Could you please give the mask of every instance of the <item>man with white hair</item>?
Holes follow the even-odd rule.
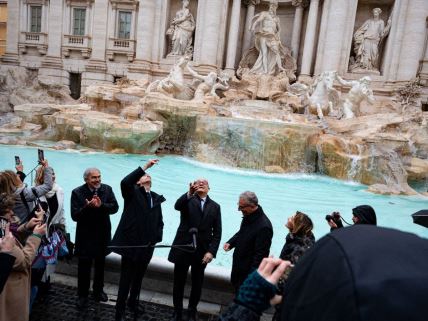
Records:
[[[242,222],[239,231],[228,241],[224,244],[223,249],[226,251],[234,250],[231,277],[231,281],[235,289],[236,295],[240,287],[250,273],[257,269],[264,257],[268,258],[273,235],[273,229],[270,221],[263,211],[262,207],[258,204],[258,199],[255,193],[250,191],[245,191],[239,197],[238,210],[242,212],[243,216]]]
[[[111,224],[109,215],[114,214],[118,211],[118,204],[112,189],[109,185],[101,184],[101,175],[99,169],[95,168],[89,168],[85,170],[83,177],[85,182],[82,186],[73,189],[71,197],[71,217],[76,223],[75,254],[78,258],[78,294],[79,298],[78,305],[81,309],[87,306],[90,283],[91,268],[94,261],[94,271],[93,296],[95,300],[105,302],[109,300],[103,290],[105,257],[108,253],[107,248],[111,240]]]
[[[175,204],[175,209],[180,212],[180,224],[173,242],[173,246],[167,259],[174,264],[174,275],[173,298],[174,310],[173,321],[181,321],[182,317],[184,289],[189,268],[191,266],[191,272],[192,286],[188,306],[188,320],[193,321],[197,320],[197,306],[200,300],[205,268],[212,260],[216,255],[220,243],[222,230],[220,205],[214,201],[208,196],[209,188],[209,184],[206,179],[201,178],[189,184],[189,190],[178,199]],[[183,245],[193,244],[194,248],[184,247]]]

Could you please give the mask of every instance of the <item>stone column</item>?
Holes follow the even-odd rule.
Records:
[[[227,8],[228,0],[218,0],[214,1],[210,0],[201,0],[198,2],[204,2],[204,7],[205,11],[203,17],[204,17],[201,43],[198,63],[214,67],[220,67],[221,62],[221,58],[223,55],[225,33],[224,32],[226,21],[224,18],[227,14]]]
[[[227,52],[226,66],[226,70],[234,72],[235,68],[236,55],[239,35],[240,12],[241,8],[241,0],[233,0],[231,19],[229,30],[230,30],[229,34]]]
[[[20,11],[19,7],[20,0],[9,0],[7,4],[8,17],[7,26],[6,49],[5,53],[1,59],[3,63],[12,64],[19,64],[18,57],[18,45],[20,32],[25,30],[20,30]]]
[[[420,62],[424,56],[424,49],[426,27],[423,22],[426,18],[428,10],[428,2],[425,0],[414,0],[408,3],[405,25],[403,26],[404,30],[403,38],[401,44],[401,48],[396,78],[393,80],[404,81],[408,81],[416,76]]]
[[[47,53],[41,64],[41,68],[39,69],[38,76],[40,80],[46,83],[68,85],[68,73],[63,70],[63,66],[61,54],[62,36],[62,32],[63,28],[62,23],[63,19],[63,1],[50,1],[48,6],[46,9],[48,26],[47,30],[48,38],[48,44]]]
[[[48,20],[49,22],[48,27],[48,44],[47,57],[61,57],[62,29],[63,1],[49,1]]]
[[[107,74],[106,53],[108,39],[108,20],[109,0],[95,0],[93,6],[94,14],[93,12],[94,19],[92,25],[92,50],[91,57],[85,68],[85,71],[82,76],[82,88],[85,88],[90,85],[102,83],[109,83],[113,81],[113,77],[111,74]],[[116,23],[112,21],[111,23]]]
[[[94,15],[92,41],[92,51],[91,60],[105,61],[105,55],[107,43],[107,32],[108,28],[107,24],[108,16],[108,0],[98,0],[94,2]],[[116,23],[112,21],[111,23]]]
[[[301,76],[311,76],[311,70],[313,57],[316,37],[316,33],[317,21],[319,5],[319,0],[311,0],[309,10],[308,19],[305,38],[304,43],[304,49],[302,59]]]
[[[151,62],[152,54],[152,44],[154,36],[153,32],[154,28],[154,23],[156,14],[155,10],[156,6],[156,1],[150,0],[140,0],[138,15],[138,19],[136,43],[136,60],[141,60],[145,62]]]
[[[260,0],[246,0],[247,8],[246,18],[245,25],[243,43],[242,51],[242,55],[249,49],[251,48],[251,40],[252,34],[250,30],[251,24],[251,22],[254,16],[255,10],[255,6],[260,3]]]
[[[293,24],[292,34],[291,45],[292,55],[297,61],[298,53],[299,55],[300,42],[302,25],[304,6],[308,5],[307,4],[306,1],[302,0],[293,0],[292,5],[296,7],[294,19]]]

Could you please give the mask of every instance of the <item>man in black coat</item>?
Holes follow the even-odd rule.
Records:
[[[94,272],[93,295],[95,300],[105,302],[109,300],[103,290],[105,257],[108,253],[107,248],[111,240],[111,224],[109,215],[116,213],[118,210],[118,204],[112,189],[109,185],[101,184],[101,175],[99,170],[95,168],[89,168],[85,170],[83,177],[86,184],[74,189],[71,196],[71,216],[73,221],[77,222],[75,244],[75,255],[79,258],[78,263],[78,286],[79,306],[82,307],[86,306],[90,283],[91,268],[94,260]]]
[[[239,199],[238,208],[242,213],[243,217],[240,229],[230,240],[225,243],[223,247],[225,251],[229,251],[234,248],[231,277],[231,281],[235,289],[235,293],[237,293],[241,285],[247,277],[252,271],[257,269],[263,258],[268,257],[273,235],[273,229],[270,221],[263,211],[261,207],[258,203],[258,199],[255,193],[247,191],[240,195]]]
[[[150,246],[162,241],[164,222],[163,224],[161,204],[165,199],[163,196],[151,191],[151,176],[146,173],[146,170],[158,163],[157,159],[148,161],[143,168],[139,167],[124,178],[121,183],[121,189],[124,200],[124,210],[118,227],[112,241],[113,252],[122,255],[121,266],[121,271],[117,301],[116,306],[116,321],[124,320],[126,305],[126,300],[129,293],[128,305],[133,312],[136,320],[138,315],[144,311],[138,311],[138,297],[140,292],[142,280],[155,249]],[[128,248],[125,246],[149,246],[140,248]]]
[[[207,265],[216,255],[220,243],[222,230],[220,205],[212,200],[208,195],[209,189],[209,185],[207,179],[199,179],[189,185],[189,191],[180,197],[176,202],[175,209],[180,211],[180,223],[168,259],[171,262],[175,264],[174,269],[174,276],[173,297],[174,311],[173,320],[178,321],[182,321],[183,297],[186,280],[189,267],[191,267],[192,286],[189,300],[188,311],[188,320],[192,321],[196,320],[197,305],[199,303],[204,275],[204,271]],[[194,251],[188,247],[180,247],[181,245],[192,244],[192,233],[188,232],[192,229],[197,229],[196,240],[196,250]]]

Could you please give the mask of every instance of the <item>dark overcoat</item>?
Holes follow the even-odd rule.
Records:
[[[192,235],[188,231],[192,228],[198,229],[197,238],[197,250],[194,254],[176,247],[171,248],[168,258],[171,263],[186,264],[193,262],[201,261],[205,253],[209,252],[215,257],[220,243],[222,231],[221,214],[220,205],[207,196],[202,212],[201,201],[197,193],[188,198],[187,192],[176,201],[175,209],[180,211],[180,223],[175,237],[173,242],[173,246],[191,244],[192,242]]]
[[[149,206],[145,189],[135,184],[145,173],[141,167],[138,168],[125,177],[121,183],[121,189],[124,200],[124,210],[119,224],[112,241],[112,246],[126,246],[153,245],[162,241],[164,222],[163,224],[161,203],[165,201],[164,197],[152,191],[150,193],[152,199],[153,207]],[[116,253],[135,261],[150,261],[153,253],[153,248],[113,248],[112,250]]]
[[[110,215],[118,212],[118,204],[112,189],[109,185],[102,184],[97,191],[97,195],[101,199],[102,205],[98,208],[86,207],[86,199],[91,200],[94,194],[86,184],[74,189],[71,196],[71,216],[73,221],[77,222],[75,242],[75,255],[84,258],[93,258],[109,254],[107,247],[111,240],[111,228]]]
[[[241,225],[240,230],[226,243],[230,243],[230,249],[234,249],[231,277],[231,281],[234,286],[237,287],[245,280],[249,273],[258,268],[259,265],[264,258],[269,256],[270,247],[273,235],[273,229],[270,221],[264,213],[260,205],[255,212],[249,215],[244,216]]]

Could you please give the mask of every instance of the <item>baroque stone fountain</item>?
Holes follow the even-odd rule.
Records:
[[[371,192],[389,194],[416,194],[407,181],[428,180],[428,115],[419,109],[403,93],[401,102],[390,97],[376,98],[370,86],[371,78],[362,74],[360,80],[345,80],[333,70],[316,76],[311,84],[296,82],[296,63],[288,48],[284,47],[279,39],[279,25],[274,2],[268,11],[264,11],[254,17],[252,28],[255,36],[255,45],[244,54],[236,74],[232,77],[221,71],[212,71],[205,75],[197,72],[197,66],[191,64],[189,55],[180,56],[166,77],[152,82],[123,80],[114,85],[89,86],[80,102],[72,101],[61,87],[43,84],[28,75],[25,69],[14,69],[4,73],[0,82],[4,113],[11,104],[14,112],[3,115],[0,124],[0,144],[34,144],[42,139],[58,142],[54,148],[74,148],[78,145],[118,153],[172,153],[185,155],[200,161],[277,173],[299,172],[318,173],[345,180],[354,180],[368,185]],[[22,82],[27,82],[25,90],[19,89]]]

